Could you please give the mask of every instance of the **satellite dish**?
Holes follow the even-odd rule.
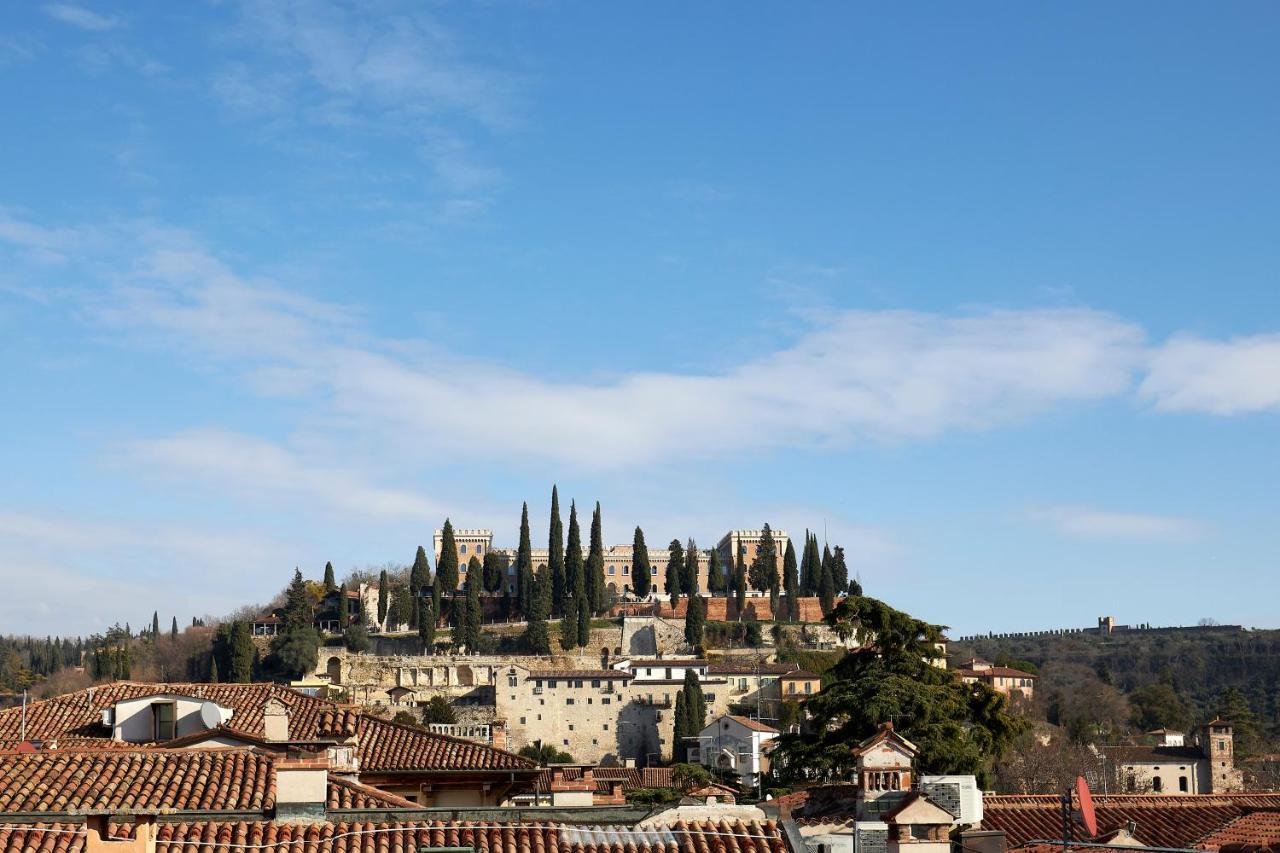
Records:
[[[203,701],[200,706],[199,715],[202,723],[206,729],[215,729],[223,723],[221,710],[215,702],[211,701]]]
[[[1079,776],[1076,781],[1075,791],[1079,805],[1079,812],[1081,819],[1090,838],[1096,837],[1098,830],[1096,813],[1091,794],[1087,782],[1083,776]]]

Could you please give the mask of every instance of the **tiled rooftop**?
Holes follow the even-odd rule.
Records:
[[[537,762],[493,747],[362,715],[359,725],[360,772],[368,773],[433,769],[460,770],[532,770],[537,768]]]
[[[1112,832],[1132,821],[1137,825],[1135,836],[1141,843],[1152,846],[1188,848],[1246,813],[1262,809],[1280,810],[1280,794],[1226,794],[1222,795],[1094,795],[1099,834]],[[1010,848],[1031,840],[1061,838],[1061,799],[1055,795],[992,795],[984,798],[983,829],[1005,830]],[[1087,837],[1083,827],[1077,823],[1077,838]]]
[[[1238,817],[1206,836],[1198,840],[1195,846],[1207,850],[1215,850],[1226,844],[1248,844],[1274,847],[1280,843],[1280,811],[1258,811]]]
[[[243,846],[252,846],[270,853],[416,853],[422,847],[469,847],[485,853],[664,853],[703,851],[710,853],[790,853],[775,822],[679,822],[669,827],[578,826],[544,823],[401,822],[381,823],[282,823],[278,822],[231,822],[159,823],[156,853],[239,853]],[[35,851],[43,853],[81,853],[84,847],[82,827],[52,824],[35,827],[0,825],[0,853]],[[133,826],[112,824],[111,837],[131,837]]]

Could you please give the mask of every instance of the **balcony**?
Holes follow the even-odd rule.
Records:
[[[673,706],[670,699],[665,697],[657,698],[650,696],[648,697],[637,697],[634,701],[637,705],[656,708],[669,709]]]

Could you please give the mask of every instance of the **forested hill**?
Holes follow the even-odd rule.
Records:
[[[1086,668],[1133,699],[1134,692],[1156,685],[1168,685],[1182,699],[1193,722],[1202,721],[1217,711],[1221,695],[1232,687],[1243,693],[1263,730],[1280,730],[1280,630],[1245,630],[1234,627],[1200,627],[1193,629],[1160,629],[1127,631],[1106,635],[1079,633],[980,638],[954,643],[949,650],[953,662],[974,656],[1005,662],[1028,661],[1041,671],[1041,686],[1046,694],[1064,687],[1068,675]]]

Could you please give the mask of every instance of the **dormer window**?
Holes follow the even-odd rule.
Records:
[[[176,703],[170,702],[156,702],[151,704],[153,731],[153,740],[159,742],[169,741],[176,737]]]

